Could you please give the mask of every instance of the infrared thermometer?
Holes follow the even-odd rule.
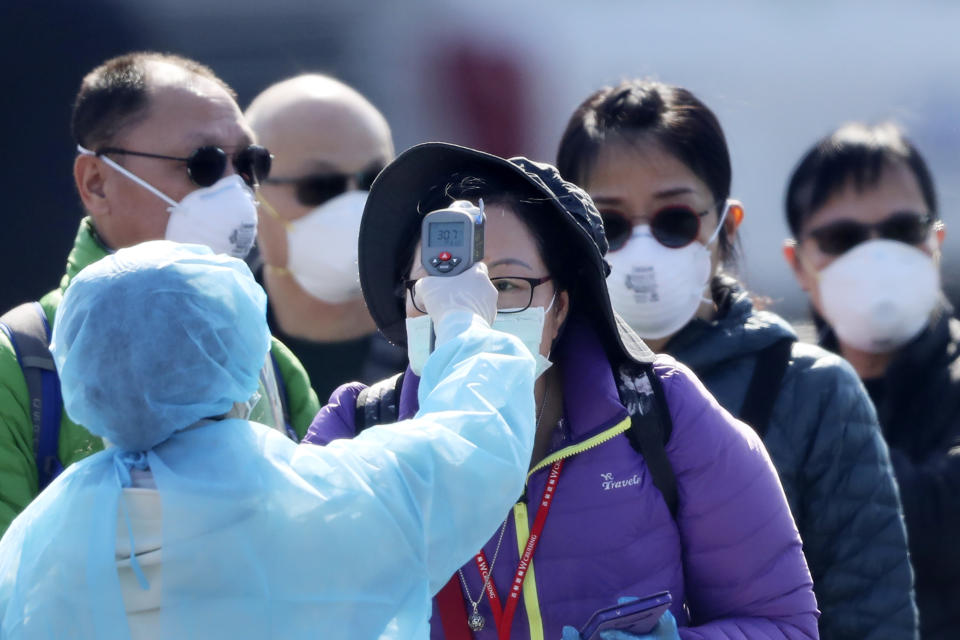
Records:
[[[461,273],[482,260],[484,252],[484,225],[485,219],[482,198],[477,206],[466,200],[456,201],[446,208],[430,212],[423,219],[421,229],[421,263],[428,274],[434,276],[452,276]]]

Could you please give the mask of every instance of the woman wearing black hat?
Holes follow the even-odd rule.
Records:
[[[419,231],[423,215],[458,201],[486,209],[485,264],[500,296],[494,327],[517,335],[540,359],[536,388],[537,432],[526,490],[489,541],[437,594],[431,626],[432,638],[545,638],[572,637],[594,612],[627,597],[642,598],[668,590],[673,602],[649,633],[631,629],[638,638],[816,637],[816,605],[798,537],[775,473],[758,439],[719,407],[688,370],[668,357],[654,355],[612,311],[605,284],[607,246],[600,217],[589,197],[550,167],[519,158],[508,160],[450,144],[430,143],[409,149],[384,170],[371,189],[360,232],[360,274],[365,300],[379,328],[393,343],[406,344],[412,365],[403,376],[365,388],[356,382],[338,388],[312,425],[305,440],[322,444],[353,436],[372,424],[406,419],[417,412],[418,369],[430,348],[430,326],[419,297],[417,281],[427,274],[420,263]],[[471,501],[484,492],[483,485],[464,485],[463,500]],[[445,518],[441,504],[432,517]]]

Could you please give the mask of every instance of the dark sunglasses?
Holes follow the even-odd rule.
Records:
[[[706,216],[711,211],[696,212],[691,208],[681,205],[671,205],[656,211],[650,219],[649,224],[653,237],[663,245],[669,248],[682,248],[692,243],[699,236],[702,217]],[[629,218],[619,214],[601,213],[610,251],[616,251],[622,248],[632,235],[633,224]]]
[[[839,220],[811,230],[805,234],[816,242],[821,252],[830,255],[841,255],[861,243],[874,237],[897,241],[912,245],[922,244],[928,236],[933,220],[933,215],[913,212],[898,212],[877,223],[869,224],[847,219]]]
[[[105,147],[96,151],[96,155],[114,154],[136,156],[185,162],[188,176],[195,185],[202,187],[211,186],[222,178],[227,168],[228,154],[219,147],[208,145],[197,148],[188,157],[179,157],[133,151],[112,147]],[[273,158],[267,148],[257,145],[250,145],[236,152],[232,158],[234,168],[248,186],[254,187],[268,178]]]
[[[384,164],[378,163],[358,172],[350,174],[333,172],[312,174],[295,178],[270,178],[265,180],[265,184],[291,185],[295,186],[295,195],[299,203],[304,206],[313,207],[318,206],[331,199],[346,192],[351,187],[359,190],[368,191],[376,177],[384,169]]]

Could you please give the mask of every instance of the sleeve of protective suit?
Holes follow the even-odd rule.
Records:
[[[405,531],[408,545],[419,558],[428,579],[431,594],[437,592],[452,574],[488,539],[523,490],[534,436],[534,360],[521,342],[509,335],[491,330],[484,320],[464,310],[444,315],[444,333],[451,337],[432,353],[425,366],[419,388],[420,409],[414,418],[368,429],[352,440],[335,440],[325,447],[349,468],[345,472],[376,489],[375,498],[383,512],[389,514],[390,528]],[[412,571],[414,567],[385,567],[385,570]]]
[[[28,408],[29,394],[14,350],[6,336],[0,332],[0,535],[5,532],[14,518],[21,512],[37,493],[37,474],[33,448],[33,430]]]
[[[817,606],[798,533],[774,467],[757,435],[723,409],[688,369],[665,356],[659,356],[654,366],[663,386],[674,428],[666,447],[677,481],[679,504],[677,521],[681,536],[691,626],[679,629],[682,640],[727,640],[746,637],[752,640],[817,639]]]
[[[822,640],[898,638],[918,638],[918,620],[913,594],[913,578],[907,548],[907,535],[887,447],[881,435],[872,404],[851,367],[834,355],[820,357],[814,362],[797,353],[794,367],[800,369],[785,380],[794,396],[791,405],[796,413],[817,412],[817,429],[809,434],[797,518],[804,541],[805,554],[812,574],[821,615],[819,625]]]
[[[319,401],[315,392],[311,387],[309,377],[305,369],[299,360],[288,347],[274,337],[271,337],[271,352],[277,363],[286,393],[291,423],[299,438],[303,437],[320,407]]]

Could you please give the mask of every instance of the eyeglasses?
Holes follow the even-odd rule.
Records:
[[[97,156],[108,154],[126,155],[185,162],[188,176],[195,185],[202,187],[211,186],[223,177],[227,167],[228,155],[223,149],[210,145],[197,148],[188,157],[179,157],[133,151],[114,147],[105,147],[96,151]],[[250,145],[236,152],[232,158],[234,168],[248,186],[254,187],[267,178],[271,168],[272,156],[266,148],[258,145]]]
[[[692,208],[682,205],[670,205],[655,212],[649,222],[651,233],[656,240],[668,248],[682,248],[692,243],[700,234],[701,219],[710,213],[710,209],[697,213]],[[601,213],[610,251],[616,251],[622,248],[632,235],[633,227],[631,220],[621,214]]]
[[[914,212],[898,212],[877,223],[869,224],[847,219],[836,221],[808,231],[806,236],[813,238],[821,252],[830,255],[841,255],[861,243],[873,237],[903,242],[910,245],[918,245],[924,242],[934,221],[932,214],[921,214]]]
[[[374,180],[384,167],[383,163],[378,163],[358,172],[350,174],[333,172],[312,174],[294,178],[270,178],[265,180],[265,184],[294,185],[297,201],[304,206],[315,207],[347,191],[351,185],[356,189],[365,191],[369,190]]]
[[[497,305],[498,313],[519,313],[530,307],[535,288],[551,280],[551,275],[539,278],[517,277],[498,277],[489,279],[497,291],[498,295]],[[415,296],[413,289],[419,279],[411,279],[403,281],[403,291],[401,295],[409,295],[414,308],[422,313],[427,313],[422,304]]]

